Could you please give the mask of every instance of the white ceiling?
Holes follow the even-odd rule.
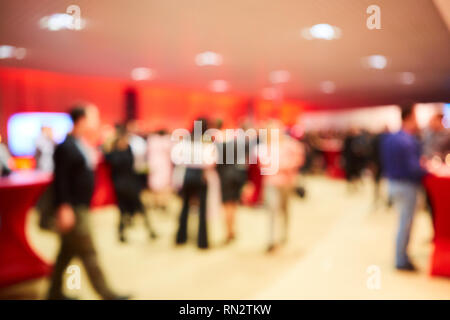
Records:
[[[449,7],[444,5],[439,10],[431,0],[232,0],[222,1],[200,0],[20,0],[0,0],[0,43],[27,48],[27,56],[24,60],[0,59],[0,65],[31,68],[88,75],[96,75],[129,79],[131,70],[136,67],[151,67],[158,76],[151,82],[207,90],[210,80],[223,79],[228,81],[231,91],[257,96],[262,89],[270,86],[269,73],[274,70],[284,69],[291,73],[291,80],[282,86],[287,98],[304,100],[318,107],[340,107],[396,103],[406,99],[416,99],[424,101],[450,100],[450,33],[443,19],[448,13]],[[64,11],[71,3],[80,6],[82,18],[86,20],[86,28],[80,31],[51,31],[40,29],[39,21],[43,16]],[[301,29],[318,23],[327,23],[341,28],[342,38],[333,41],[303,39],[300,34]],[[195,55],[206,50],[216,51],[223,56],[223,65],[216,67],[198,67],[195,63]],[[372,54],[383,54],[389,59],[385,70],[368,70],[361,65],[361,58]],[[381,7],[381,30],[369,30],[366,26],[366,8],[374,3]],[[333,81],[336,85],[336,93],[326,95],[320,92],[321,81]],[[414,72],[416,81],[408,87],[399,81],[400,72]]]

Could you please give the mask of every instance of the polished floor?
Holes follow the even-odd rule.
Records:
[[[307,199],[293,198],[290,204],[291,214],[291,225],[289,241],[286,246],[270,254],[265,252],[268,228],[268,220],[264,209],[239,208],[237,220],[238,240],[230,246],[224,246],[223,216],[210,216],[209,233],[213,248],[207,251],[201,251],[195,248],[196,214],[191,214],[189,228],[191,238],[189,243],[182,247],[174,247],[173,241],[180,202],[175,198],[171,201],[168,212],[154,211],[150,215],[159,236],[158,240],[149,240],[142,222],[137,218],[134,224],[128,231],[129,244],[120,244],[117,239],[118,212],[112,207],[96,211],[92,216],[95,239],[103,267],[113,287],[122,293],[129,293],[136,299],[450,299],[450,279],[429,277],[429,260],[432,248],[431,241],[432,233],[429,215],[423,210],[419,211],[415,219],[410,249],[412,258],[419,268],[417,273],[398,272],[393,269],[393,246],[397,221],[395,212],[381,205],[376,209],[373,204],[373,186],[367,179],[356,192],[350,193],[343,181],[319,177],[302,178],[307,191]],[[57,239],[53,234],[37,229],[37,216],[33,212],[28,222],[29,237],[34,248],[45,259],[50,261],[54,259],[58,245]],[[13,288],[9,292],[33,292],[37,298],[42,298],[48,285],[48,280],[40,280]],[[66,289],[66,294],[84,299],[97,299],[82,269],[81,287],[78,291]],[[75,259],[72,264],[80,263]]]

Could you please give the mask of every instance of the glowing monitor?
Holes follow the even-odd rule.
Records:
[[[35,143],[41,132],[41,127],[49,127],[52,129],[53,137],[56,143],[62,142],[67,134],[71,130],[73,125],[69,115],[65,113],[39,112],[26,112],[15,114],[9,118],[7,126],[8,134],[8,145],[12,154],[16,156],[30,156],[35,154]]]

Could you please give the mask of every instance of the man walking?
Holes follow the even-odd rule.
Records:
[[[403,108],[401,113],[402,121],[402,126],[401,130],[386,137],[382,143],[382,164],[385,176],[389,179],[389,189],[395,206],[399,212],[400,216],[396,244],[396,268],[400,270],[415,271],[416,269],[408,257],[407,251],[413,219],[415,211],[417,194],[421,183],[422,177],[427,173],[420,163],[421,149],[418,141],[414,135],[418,132],[418,127],[414,110],[412,105],[408,105]]]
[[[81,105],[72,109],[70,115],[73,122],[73,130],[66,138],[64,142],[57,146],[54,155],[54,181],[56,204],[56,225],[61,234],[61,245],[54,268],[51,280],[51,284],[48,294],[48,299],[66,299],[62,292],[63,273],[73,257],[77,256],[83,263],[94,288],[103,299],[123,299],[127,297],[120,297],[109,288],[105,280],[104,275],[99,265],[92,237],[88,218],[89,212],[89,207],[94,187],[94,170],[96,162],[94,150],[90,148],[87,142],[91,134],[98,126],[98,111],[96,107],[91,105]]]

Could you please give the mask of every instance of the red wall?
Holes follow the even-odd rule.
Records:
[[[0,68],[0,131],[3,136],[6,132],[6,124],[9,117],[16,112],[47,111],[52,112],[63,111],[67,111],[74,102],[82,100],[90,101],[96,104],[100,107],[103,121],[108,122],[115,122],[123,119],[123,92],[125,85],[120,81],[102,78],[83,77],[35,70]]]
[[[5,136],[7,120],[13,114],[19,112],[44,111],[67,111],[75,101],[89,101],[95,103],[100,109],[103,122],[112,124],[123,121],[125,117],[125,101],[124,93],[131,83],[122,80],[96,77],[89,77],[26,69],[0,68],[0,133]],[[193,119],[201,115],[211,115],[215,118],[222,118],[228,126],[235,125],[239,119],[247,113],[247,99],[241,96],[229,94],[221,94],[145,84],[132,83],[135,87],[137,92],[137,112],[138,118],[145,129],[151,130],[161,128],[190,127]]]
[[[145,83],[130,82],[123,80],[98,77],[89,77],[27,69],[0,68],[0,134],[6,135],[6,126],[8,118],[14,113],[28,111],[48,111],[52,112],[65,111],[76,101],[89,101],[95,103],[100,109],[102,122],[112,124],[123,121],[125,117],[125,91],[131,84],[135,87],[137,94],[137,115],[144,130],[152,130],[164,128],[171,129],[182,127],[191,128],[193,118],[204,115],[215,119],[219,118],[223,120],[226,127],[236,126],[250,111],[248,98],[240,95],[232,94],[219,94],[206,91],[181,89],[168,86],[161,86]],[[279,118],[288,124],[295,123],[304,108],[304,104],[297,102],[284,102],[280,105],[275,105],[271,102],[260,100],[254,100],[252,110],[256,120],[271,117]]]

